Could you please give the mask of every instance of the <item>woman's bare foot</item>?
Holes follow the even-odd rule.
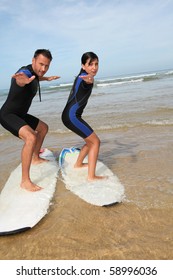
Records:
[[[21,186],[21,188],[25,189],[32,192],[38,191],[42,189],[43,188],[35,184],[30,181],[25,181],[23,182],[22,182],[20,186]]]
[[[88,167],[88,163],[82,163],[81,165],[76,164],[75,163],[74,168],[81,168]]]
[[[108,176],[94,176],[93,178],[89,178],[88,176],[88,181],[102,180],[107,179],[108,179]]]

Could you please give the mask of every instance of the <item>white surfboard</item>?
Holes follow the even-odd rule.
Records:
[[[33,192],[28,191],[20,187],[21,175],[21,164],[12,172],[0,194],[0,235],[5,235],[12,234],[24,231],[31,228],[37,224],[47,213],[50,205],[51,200],[55,191],[57,179],[58,170],[58,166],[54,156],[52,152],[48,149],[44,149],[40,156],[47,159],[50,161],[40,164],[31,166],[31,180],[35,183],[43,187],[43,189],[39,191]]]
[[[70,148],[64,148],[61,152],[59,156],[59,167],[61,168],[62,178],[65,184],[66,188],[78,196],[85,201],[91,204],[98,206],[104,206],[113,204],[118,202],[122,202],[124,195],[124,187],[121,183],[116,175],[101,161],[97,161],[96,171],[96,175],[108,176],[108,178],[103,180],[97,180],[90,183],[87,179],[87,173],[88,169],[87,167],[79,168],[74,168],[74,164],[78,156],[80,150],[74,147]],[[86,158],[84,162],[87,162],[87,158]]]

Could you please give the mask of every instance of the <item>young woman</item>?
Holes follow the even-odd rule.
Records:
[[[98,158],[100,144],[100,140],[91,127],[82,119],[82,115],[83,111],[86,106],[92,91],[94,81],[94,77],[98,71],[99,61],[98,57],[95,53],[91,52],[87,52],[82,55],[81,61],[82,67],[77,77],[76,77],[71,91],[66,105],[63,111],[62,116],[62,120],[65,126],[72,131],[84,139],[85,143],[80,152],[77,160],[74,167],[78,168],[86,166],[83,162],[84,158],[88,155],[88,179],[89,181],[106,178],[102,176],[98,176],[95,174],[97,158]]]

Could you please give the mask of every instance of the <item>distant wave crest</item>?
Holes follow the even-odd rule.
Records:
[[[166,71],[155,72],[149,73],[145,73],[134,75],[125,76],[106,79],[107,78],[103,79],[96,80],[96,86],[99,87],[103,87],[121,85],[133,83],[137,83],[151,81],[165,78],[173,75],[173,70]]]

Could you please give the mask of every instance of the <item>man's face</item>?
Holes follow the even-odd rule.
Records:
[[[41,54],[39,55],[35,58],[32,59],[32,67],[34,71],[38,76],[39,77],[43,77],[48,70],[50,65],[50,63],[51,61],[47,58]]]

